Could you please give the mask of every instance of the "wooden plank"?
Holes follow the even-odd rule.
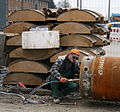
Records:
[[[91,34],[93,29],[93,28],[89,26],[86,24],[74,22],[67,22],[60,24],[54,27],[52,30],[59,30],[60,33],[68,34],[69,33],[73,33],[86,34]]]
[[[104,23],[104,16],[100,13],[92,10],[84,9],[86,11],[90,13],[92,12],[93,13],[99,16],[100,20],[100,23]]]
[[[6,46],[22,46],[22,35],[17,35],[10,38],[6,41]],[[50,32],[51,36],[54,36],[56,34],[57,35],[57,32],[52,32],[52,34]],[[49,42],[51,46],[53,46],[52,42],[51,43]],[[46,33],[49,34],[49,32]],[[54,41],[54,38],[52,37]],[[48,35],[49,37],[50,35]],[[30,39],[28,39],[29,41]],[[36,37],[34,36],[36,38],[37,36]],[[53,35],[53,34],[55,34]],[[59,35],[59,34],[58,34]],[[28,37],[28,36],[27,36]],[[57,37],[56,38],[57,38]],[[27,38],[26,38],[27,39]],[[44,39],[45,39],[45,38]],[[55,41],[54,42],[55,42]],[[41,42],[40,42],[41,43]],[[54,43],[55,44],[55,43]],[[42,46],[42,45],[41,45]],[[54,47],[55,47],[55,46]]]
[[[22,9],[24,10],[20,10],[15,12],[8,16],[8,21],[45,21],[45,16],[41,11],[30,9]]]
[[[101,41],[102,40],[104,44],[104,46],[110,45],[110,40],[106,39],[105,35],[100,35],[94,34],[95,36],[100,37]]]
[[[3,32],[6,33],[22,33],[24,31],[28,31],[31,27],[36,26],[34,24],[22,22],[18,22],[20,23],[14,23],[10,25],[8,25],[8,26],[4,28]]]
[[[56,54],[50,58],[50,62],[52,62],[52,63],[56,61],[59,56],[61,56],[68,55],[70,51],[71,50],[64,50],[66,51],[62,51]],[[81,61],[84,56],[89,56],[90,54],[82,50],[80,50],[79,62],[80,61]]]
[[[98,34],[103,35],[104,35],[108,32],[107,31],[104,27],[99,27],[98,30]]]
[[[18,33],[5,33],[6,37],[8,38],[19,35]]]
[[[22,36],[21,35],[18,35],[14,36],[10,38],[6,41],[6,46],[22,46]]]
[[[88,37],[90,36],[80,35],[66,35],[68,36],[64,36],[60,38],[60,45],[63,46],[75,46],[88,47],[93,47],[96,42],[97,41],[93,38]]]
[[[106,39],[105,42],[105,46],[110,45],[110,40]]]
[[[13,73],[8,75],[6,75],[8,76],[4,78],[4,84],[16,84],[16,81],[19,82],[23,83],[25,85],[40,85],[44,82],[43,81],[40,76],[34,74],[26,73]]]
[[[68,55],[70,51],[71,50],[64,50],[66,51],[62,51],[54,55],[50,58],[50,62],[55,62],[58,57],[61,56]]]
[[[97,34],[104,35],[109,31],[102,26],[97,24],[89,24],[92,28],[93,26],[93,32]]]
[[[46,21],[57,21],[57,18],[52,18],[54,17],[50,18],[52,17],[48,17],[47,16]]]
[[[105,51],[101,48],[99,47],[96,47],[92,48],[80,48],[80,49],[89,53],[94,56],[101,55],[105,55]]]
[[[75,10],[69,10],[61,14],[57,17],[57,21],[73,21],[86,22],[99,22],[100,21],[99,16],[93,13],[83,10],[79,10],[73,9]]]
[[[102,35],[93,34],[91,35],[85,35],[88,36],[90,38],[92,38],[96,40],[96,44],[95,42],[94,46],[101,46],[101,47],[107,44],[106,39],[101,36]]]
[[[15,61],[9,64],[8,67],[9,71],[12,72],[19,72],[34,73],[48,73],[48,68],[44,65],[41,63],[33,61],[21,60],[15,60]]]
[[[53,55],[59,51],[55,49],[51,49],[37,50],[24,50],[21,48],[17,48],[15,49],[9,53],[9,58],[22,58],[30,60],[44,60],[49,58]]]

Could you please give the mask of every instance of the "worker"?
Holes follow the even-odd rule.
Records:
[[[51,86],[52,94],[54,103],[60,103],[60,96],[65,96],[69,93],[74,91],[78,89],[78,84],[74,82],[68,82],[68,79],[73,79],[75,74],[79,74],[80,69],[78,60],[79,59],[80,51],[76,49],[71,49],[73,50],[70,50],[69,54],[65,56],[62,56],[58,57],[58,58],[51,68],[50,72],[51,74],[49,78],[49,81],[60,81],[60,83],[52,83]]]
[[[112,25],[113,24],[109,24],[108,27],[107,38],[108,39],[110,39],[110,33]]]

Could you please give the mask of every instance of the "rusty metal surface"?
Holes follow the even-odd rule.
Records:
[[[109,100],[116,101],[120,101],[120,74],[120,57],[102,57],[103,56],[99,57],[93,58],[89,60],[88,61],[84,59],[81,64],[81,79],[80,83],[81,85],[82,95],[88,98],[91,97],[94,99],[103,100]],[[83,68],[87,67],[87,70],[83,69]],[[89,63],[87,62],[91,60],[91,63]],[[86,78],[86,83],[85,83],[84,79],[85,80]]]
[[[82,60],[81,62],[80,71],[80,92],[83,98],[88,98],[92,96],[91,93],[91,81],[92,69],[93,59],[95,59],[91,56],[87,57],[89,56],[85,56]]]

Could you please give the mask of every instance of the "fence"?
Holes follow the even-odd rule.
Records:
[[[111,41],[110,45],[109,45],[102,48],[106,51],[106,55],[104,56],[111,56],[120,57],[120,42],[114,41],[115,40]]]
[[[81,4],[78,6],[83,9],[88,9],[99,12],[100,13],[107,19],[113,14],[111,13],[115,13],[119,14],[120,12],[119,13],[120,7],[119,8],[120,0],[105,0],[107,1],[103,0],[79,0]],[[103,50],[104,48],[106,52],[106,56],[115,56],[119,57],[120,55],[120,49],[119,51],[120,47],[120,27],[119,29],[117,28],[112,28],[110,33],[111,37],[110,35],[110,40],[112,40],[110,44],[110,45],[103,47]]]
[[[79,2],[79,7],[83,9],[87,9],[96,11],[101,13],[102,14],[108,19],[110,15],[111,17],[112,13],[119,13],[120,7],[119,8],[120,0],[79,0],[80,4]],[[68,0],[72,2],[74,1],[72,0]],[[76,0],[73,2],[75,3]],[[77,7],[77,2],[76,5]]]

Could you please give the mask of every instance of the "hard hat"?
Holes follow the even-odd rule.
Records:
[[[108,27],[112,27],[112,24],[108,24]]]
[[[80,51],[76,49],[71,49],[70,53],[71,53],[75,54],[80,55]]]

